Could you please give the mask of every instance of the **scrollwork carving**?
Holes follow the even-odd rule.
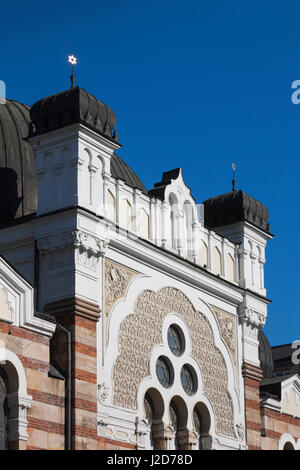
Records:
[[[108,317],[115,303],[124,296],[128,286],[133,277],[137,275],[138,273],[134,271],[127,268],[121,266],[105,258],[105,265],[104,269],[105,273],[105,313]]]
[[[150,352],[153,346],[162,342],[162,324],[165,316],[172,312],[176,312],[183,319],[190,331],[192,342],[192,354],[200,366],[204,382],[204,391],[212,404],[216,418],[217,431],[228,436],[234,436],[232,403],[227,391],[227,384],[228,380],[226,364],[220,350],[215,346],[212,328],[205,316],[200,312],[196,311],[188,299],[181,291],[170,287],[162,289],[156,293],[149,290],[143,291],[137,299],[134,312],[126,317],[120,325],[119,342],[120,353],[113,368],[113,378],[114,390],[113,403],[118,406],[130,409],[137,409],[137,392],[140,382],[150,375]]]
[[[215,307],[211,306],[211,307],[217,318],[218,323],[221,331],[221,335],[230,353],[233,360],[234,364],[236,364],[236,323],[234,317],[230,314],[219,309]]]

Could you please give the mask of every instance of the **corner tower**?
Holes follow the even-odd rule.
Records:
[[[75,87],[68,90],[40,100],[33,105],[30,112],[31,120],[33,124],[29,140],[36,153],[36,163],[38,182],[38,206],[37,215],[44,214],[68,207],[78,206],[89,210],[99,215],[103,215],[104,202],[104,191],[98,191],[103,185],[103,177],[110,176],[110,160],[115,150],[119,148],[116,128],[116,114],[105,104],[79,87]]]
[[[267,307],[270,302],[266,297],[266,290],[264,284],[265,249],[268,240],[272,238],[268,221],[269,213],[266,207],[261,203],[241,190],[233,191],[204,201],[204,224],[238,244],[238,283],[244,289],[243,300],[237,309],[239,320],[242,330],[242,372],[244,379],[245,411],[248,449],[254,449],[261,448],[261,427],[260,406],[259,385],[263,375],[264,364],[260,361],[259,340],[261,334],[260,330],[264,327],[267,315]]]

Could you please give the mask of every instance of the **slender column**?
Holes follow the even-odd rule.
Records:
[[[177,438],[178,446],[180,450],[193,450],[193,448],[197,443],[199,441],[199,437],[198,436],[194,431],[190,431],[189,429],[184,429],[182,430],[178,430],[176,434]]]
[[[170,440],[174,440],[175,436],[175,432],[170,428],[172,427],[164,425],[164,423],[156,423],[152,425],[152,433],[154,444],[154,449],[157,450],[169,450],[169,444]]]
[[[164,201],[161,205],[161,216],[162,222],[161,241],[162,247],[165,248],[167,247],[169,243],[168,236],[168,221],[169,209],[169,205],[168,203]]]
[[[184,211],[179,209],[176,215],[177,217],[177,243],[176,245],[179,255],[182,255],[183,251],[184,242],[183,238],[183,231],[184,215]]]

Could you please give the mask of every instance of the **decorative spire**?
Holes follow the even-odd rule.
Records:
[[[78,64],[77,63],[77,59],[74,55],[70,55],[69,57],[68,55],[68,62],[71,63],[72,67],[72,75],[70,76],[71,80],[71,88],[75,87],[74,86],[74,65]]]
[[[236,191],[235,186],[236,181],[235,178],[235,173],[236,167],[235,163],[232,163],[233,174],[232,187],[232,191],[234,192]]]

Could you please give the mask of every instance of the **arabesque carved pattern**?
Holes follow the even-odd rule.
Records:
[[[211,306],[211,308],[215,314],[217,318],[218,323],[220,327],[222,339],[223,339],[227,347],[235,365],[236,365],[236,323],[234,317],[230,314],[223,311],[215,307]]]
[[[172,312],[176,312],[183,319],[190,331],[192,342],[192,354],[200,366],[204,384],[204,392],[212,404],[216,418],[217,432],[229,436],[234,436],[232,403],[227,390],[227,371],[224,359],[219,349],[215,346],[212,328],[206,318],[201,312],[197,312],[184,294],[176,289],[170,287],[162,289],[156,293],[149,290],[142,291],[136,302],[134,313],[126,317],[120,325],[119,342],[120,353],[115,363],[113,372],[114,392],[113,404],[129,409],[137,409],[137,393],[140,382],[150,375],[150,359],[151,349],[157,344],[162,343],[162,324],[165,316]]]
[[[105,315],[108,317],[115,303],[124,296],[127,288],[129,284],[133,277],[139,273],[124,267],[105,258],[104,272],[105,278]]]

